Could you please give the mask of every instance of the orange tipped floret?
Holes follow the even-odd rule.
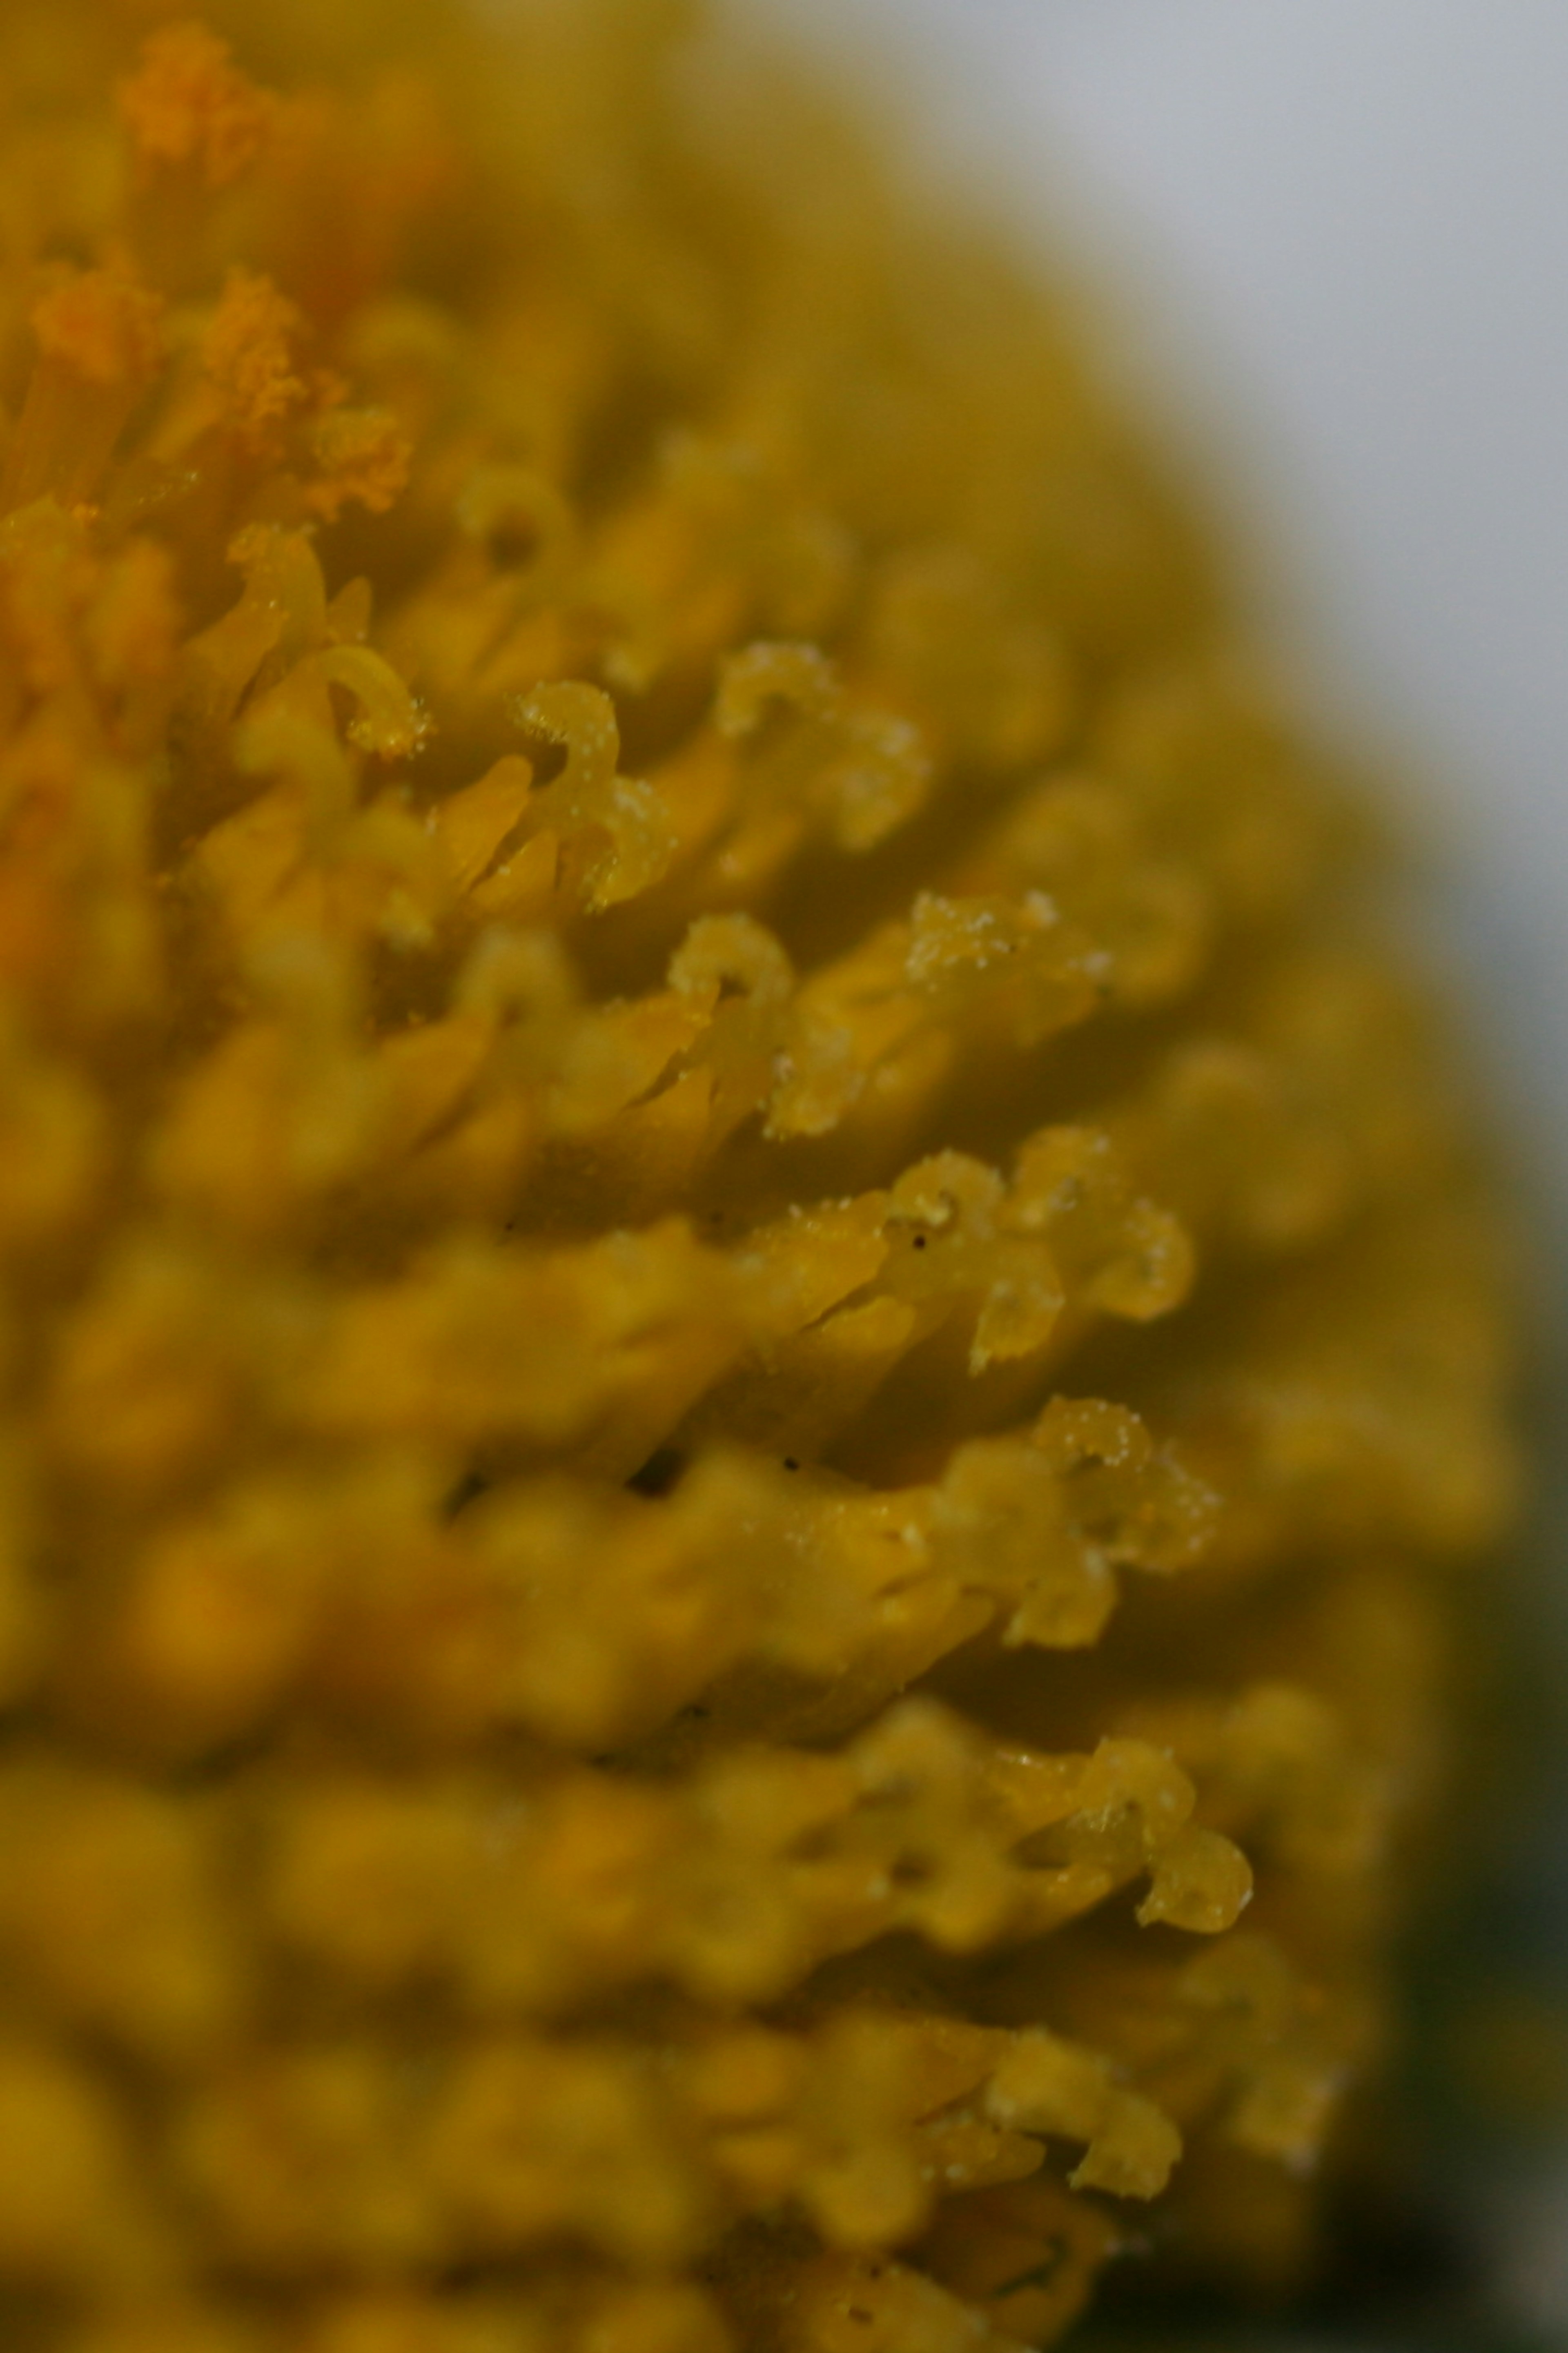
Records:
[[[968,233],[926,216],[784,71],[749,66],[710,28],[703,73],[670,72],[680,16],[648,0],[525,0],[503,39],[451,0],[228,0],[132,47],[125,0],[12,0],[0,20],[5,360],[0,496],[0,2342],[28,2353],[1005,2353],[1055,2341],[1129,2245],[1157,2243],[1163,2275],[1278,2284],[1310,2262],[1317,2191],[1387,2029],[1389,1958],[1446,1739],[1453,1576],[1507,1521],[1510,1337],[1492,1222],[1430,1025],[1365,921],[1359,827],[1247,672],[1192,535],[1062,344],[1051,305]]]
[[[33,307],[30,320],[38,356],[6,460],[0,499],[9,512],[47,495],[68,512],[95,494],[129,413],[153,379],[162,356],[163,301],[156,293],[107,269],[84,271],[63,268]]]

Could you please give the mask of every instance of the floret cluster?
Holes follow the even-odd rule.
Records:
[[[1201,548],[1021,269],[868,154],[821,96],[728,35],[635,0],[530,0],[501,32],[438,0],[223,0],[199,23],[142,0],[5,0],[0,65],[0,2337],[14,2353],[957,2353],[1050,2342],[1130,2246],[1252,2282],[1300,2262],[1342,2097],[1377,2060],[1409,1837],[1443,1762],[1448,1564],[1485,1550],[1507,1512],[1509,1335],[1491,1224],[1424,1012],[1358,913],[1372,853],[1353,808],[1237,652]]]

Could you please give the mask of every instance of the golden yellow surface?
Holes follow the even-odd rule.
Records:
[[[1507,1341],[1492,1239],[1424,1017],[1366,932],[1361,828],[1237,653],[1199,547],[1020,273],[864,153],[823,100],[669,6],[526,0],[504,37],[441,0],[223,0],[204,27],[140,0],[5,0],[0,56],[0,2333],[7,2353],[954,2353],[1049,2342],[1120,2248],[1246,2284],[1289,2276],[1310,2249],[1313,2169],[1383,2042],[1408,1836],[1444,1766],[1447,1587],[1508,1510]]]

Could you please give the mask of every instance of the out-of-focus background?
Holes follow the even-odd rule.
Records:
[[[1463,881],[1464,947],[1488,996],[1490,1046],[1568,1195],[1568,6],[1563,0],[750,0],[913,87],[945,166],[1040,227],[1045,245],[1107,292],[1101,320],[1127,370],[1142,375],[1169,437],[1209,470],[1287,649],[1334,711],[1395,750]]]
[[[1384,767],[1434,860],[1426,878],[1427,946],[1471,1022],[1472,1051],[1515,1153],[1536,1240],[1545,1485],[1536,1535],[1543,1567],[1533,1607],[1547,1695],[1568,1691],[1568,1476],[1551,1493],[1552,1462],[1568,1463],[1568,0],[745,0],[844,54],[919,122],[942,170],[1011,216],[1085,288],[1104,353],[1227,523],[1256,614],[1305,707]],[[1568,2348],[1568,2150],[1551,2136],[1489,2138],[1462,2125],[1446,2156],[1458,2204],[1481,2216],[1491,2316],[1457,2313],[1442,2345]],[[1568,1764],[1529,1850],[1500,1865],[1457,1968],[1493,1969],[1542,2003],[1542,2070],[1553,2005],[1568,2021]]]

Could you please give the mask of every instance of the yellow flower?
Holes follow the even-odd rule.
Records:
[[[1171,2268],[1256,2284],[1309,2259],[1314,2167],[1380,2044],[1389,1952],[1444,1726],[1449,1566],[1491,1543],[1510,1502],[1509,1327],[1489,1215],[1426,1021],[1363,919],[1363,829],[1247,670],[1195,535],[1076,361],[1058,312],[989,244],[897,186],[815,90],[647,0],[531,0],[503,36],[448,0],[218,0],[207,24],[170,23],[157,0],[8,0],[0,38],[0,2337],[35,2353],[943,2353],[1051,2340],[1153,2200]]]

